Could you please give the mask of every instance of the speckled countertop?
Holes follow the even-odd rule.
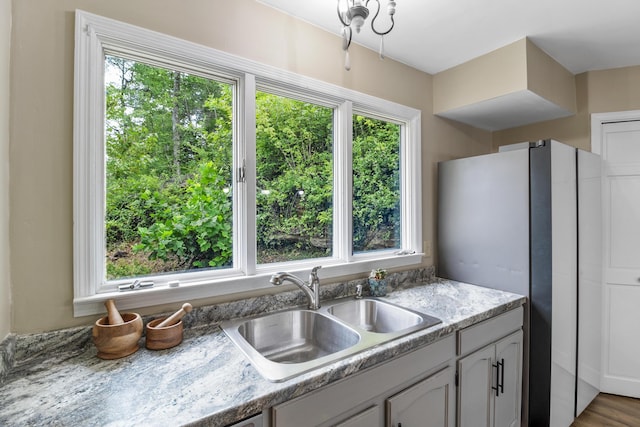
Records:
[[[109,361],[98,359],[91,338],[90,328],[79,328],[52,333],[18,337],[15,344],[15,361],[0,386],[0,426],[44,425],[65,426],[88,426],[227,425],[327,384],[421,346],[435,341],[460,329],[521,305],[526,300],[522,296],[431,277],[428,284],[413,287],[399,286],[384,299],[440,318],[444,323],[379,346],[281,383],[274,383],[263,379],[239,350],[212,319],[224,319],[219,312],[222,308],[194,310],[185,326],[184,342],[169,350],[151,351],[144,348],[144,337],[139,351],[125,358]],[[269,300],[283,306],[297,300],[299,292],[291,292],[289,296],[273,296],[242,301],[242,309],[234,313],[243,315],[262,311]],[[343,286],[338,292],[348,295],[355,286],[355,282]]]

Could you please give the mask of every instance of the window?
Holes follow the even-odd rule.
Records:
[[[352,154],[353,176],[353,207],[352,211],[353,229],[353,250],[357,253],[385,249],[399,249],[401,244],[400,227],[401,222],[400,208],[401,202],[400,179],[400,169],[401,125],[380,119],[359,115],[353,115],[353,150]]]
[[[257,263],[262,264],[332,256],[333,198],[333,108],[259,91],[256,95],[256,145]]]
[[[105,211],[106,279],[113,280],[204,268],[229,268],[232,264],[232,187],[233,99],[234,85],[107,54],[105,60],[106,207]]]
[[[268,278],[274,271],[285,270],[304,275],[314,265],[323,265],[322,280],[369,271],[373,266],[389,268],[419,264],[422,247],[420,194],[420,115],[417,110],[269,67],[188,42],[79,11],[76,15],[76,64],[74,121],[74,311],[77,316],[102,312],[102,302],[118,292],[118,287],[138,279],[154,283],[154,287],[130,292],[118,303],[122,309],[250,291],[269,287]]]

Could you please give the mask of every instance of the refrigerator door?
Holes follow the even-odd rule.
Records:
[[[438,163],[438,276],[450,279],[527,295],[529,289],[529,150],[518,150],[509,152],[498,153]]]
[[[576,417],[580,414],[597,395],[600,389],[602,334],[601,310],[602,304],[602,233],[601,188],[601,157],[578,149],[578,221],[579,227],[578,248],[578,359],[577,400]]]
[[[552,281],[551,340],[551,393],[550,426],[570,426],[574,419],[575,401],[577,321],[577,235],[578,231],[577,214],[577,176],[576,149],[551,140],[551,258],[552,262],[551,277]],[[533,340],[531,348],[535,352]],[[536,375],[532,369],[531,375]]]

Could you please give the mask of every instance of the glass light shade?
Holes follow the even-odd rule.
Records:
[[[388,14],[391,16],[395,14],[396,8],[396,2],[392,0],[388,2]]]
[[[354,26],[357,33],[359,33],[364,23],[364,19],[362,16],[358,15],[358,16],[353,17],[352,21],[352,25]]]
[[[349,11],[349,14],[351,18],[351,23],[355,28],[357,33],[359,33],[361,28],[363,25],[365,20],[369,14],[369,10],[358,2],[355,6],[351,7]]]

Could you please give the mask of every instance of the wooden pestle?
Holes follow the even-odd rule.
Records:
[[[111,325],[123,324],[124,321],[117,309],[115,305],[115,301],[113,299],[109,299],[104,303],[107,310],[108,320],[108,324]]]
[[[167,318],[157,325],[156,324],[155,328],[160,328],[170,326],[175,324],[179,322],[184,315],[192,310],[192,305],[189,303],[183,303],[182,308]]]

